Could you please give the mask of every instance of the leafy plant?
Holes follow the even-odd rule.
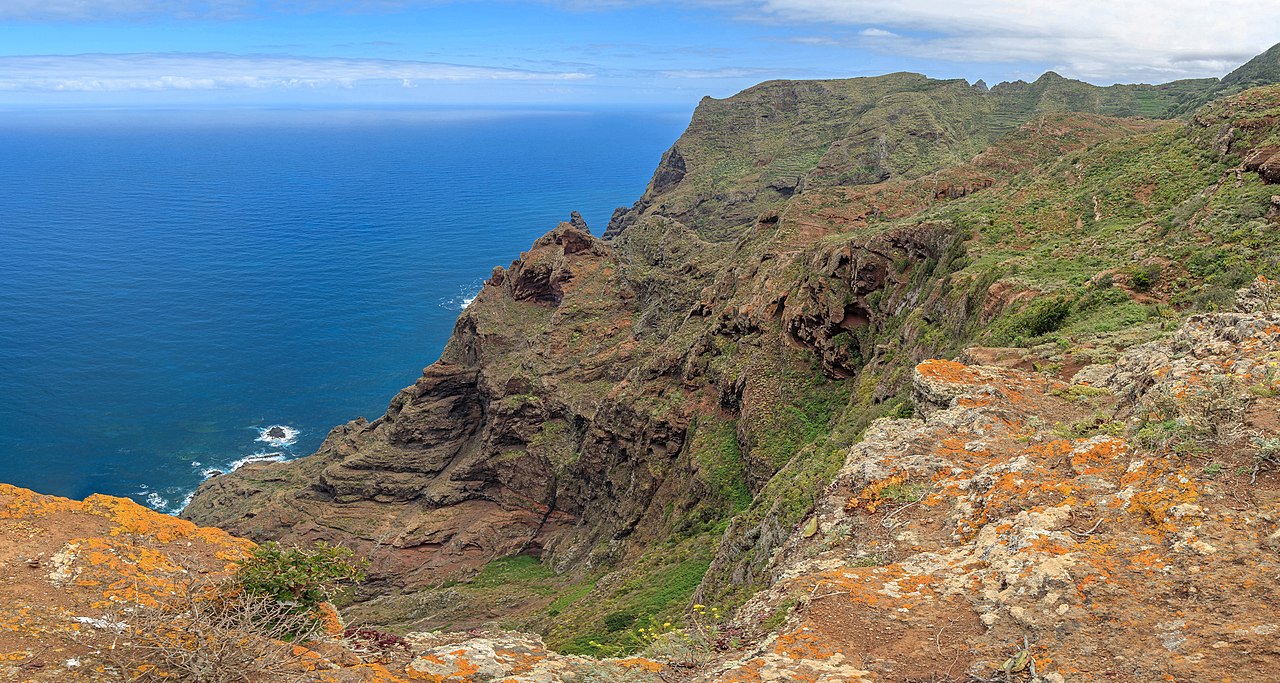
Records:
[[[1118,436],[1124,432],[1125,426],[1123,422],[1109,420],[1106,415],[1097,414],[1078,420],[1068,425],[1060,425],[1054,429],[1055,434],[1064,438],[1085,438],[1097,435],[1104,435]]]
[[[1203,381],[1187,386],[1161,385],[1152,390],[1145,399],[1147,413],[1153,418],[1138,432],[1140,442],[1149,423],[1167,423],[1161,429],[1166,432],[1178,431],[1191,438],[1214,443],[1229,443],[1238,437],[1243,421],[1243,415],[1252,397],[1242,391],[1238,381],[1230,375],[1213,375]]]
[[[1004,320],[993,326],[993,338],[1004,340],[1025,340],[1042,336],[1059,329],[1072,311],[1073,303],[1070,298],[1062,296],[1036,298],[1020,312],[1007,316]]]
[[[1154,285],[1160,273],[1160,267],[1154,263],[1150,265],[1136,269],[1130,273],[1130,284],[1135,291],[1142,292],[1150,291]]]
[[[881,492],[881,497],[885,499],[900,502],[914,502],[920,500],[926,492],[930,489],[930,484],[923,482],[902,482],[886,486]]]
[[[893,419],[905,419],[914,417],[915,413],[915,408],[912,402],[905,400],[896,404],[886,413],[886,417]]]
[[[1256,450],[1254,466],[1252,472],[1254,481],[1259,471],[1265,467],[1272,467],[1280,465],[1280,437],[1253,437],[1252,443]]]
[[[1104,388],[1094,387],[1082,384],[1074,384],[1066,388],[1053,390],[1052,394],[1063,398],[1073,402],[1084,402],[1091,398],[1108,395],[1112,392]]]
[[[354,552],[349,549],[320,542],[307,546],[284,547],[277,543],[272,542],[257,546],[240,565],[233,579],[247,594],[267,596],[301,611],[310,611],[339,592],[345,584],[359,582],[364,579],[367,560],[355,558]]]

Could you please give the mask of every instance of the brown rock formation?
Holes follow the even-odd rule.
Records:
[[[934,360],[919,365],[913,374],[918,404],[927,418],[878,421],[849,453],[835,482],[824,491],[811,522],[792,535],[772,571],[773,586],[750,601],[738,616],[741,628],[793,609],[780,631],[700,680],[721,682],[813,680],[870,681],[966,680],[1127,681],[1270,680],[1280,657],[1273,635],[1280,627],[1273,576],[1280,568],[1280,473],[1269,469],[1244,487],[1216,478],[1203,459],[1229,469],[1254,467],[1258,440],[1275,438],[1277,398],[1253,399],[1246,386],[1267,375],[1269,359],[1280,351],[1280,316],[1272,313],[1196,316],[1172,340],[1137,348],[1098,373],[1115,392],[1079,392],[1067,383],[1032,373]],[[1238,420],[1238,430],[1202,434],[1209,451],[1200,460],[1178,457],[1172,444],[1153,444],[1140,427],[1171,416],[1195,425],[1213,399],[1235,406],[1217,424]],[[1100,412],[1116,422],[1092,422],[1094,433],[1065,431],[1061,425],[1082,424]],[[1209,389],[1227,381],[1225,394]]]

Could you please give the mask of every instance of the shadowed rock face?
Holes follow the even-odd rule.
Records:
[[[632,371],[629,342],[609,342],[627,329],[630,310],[626,286],[613,272],[613,249],[570,224],[561,224],[506,269],[497,268],[474,303],[461,315],[444,356],[392,400],[386,414],[372,422],[357,420],[333,430],[315,455],[290,463],[255,464],[205,483],[184,515],[258,539],[341,541],[373,557],[374,578],[408,590],[434,585],[495,558],[524,552],[547,555],[564,564],[585,562],[599,540],[625,536],[635,527],[664,478],[651,467],[681,450],[683,418],[654,419],[606,393]],[[564,349],[553,324],[583,314],[586,307],[594,327],[579,334],[580,350]],[[559,310],[566,298],[573,299],[573,311]]]

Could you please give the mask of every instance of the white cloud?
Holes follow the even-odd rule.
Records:
[[[249,0],[3,0],[0,4],[0,20],[62,20],[83,21],[108,19],[153,17],[158,16],[192,18],[197,17],[211,17],[216,18],[236,16],[248,10],[253,3]]]
[[[1195,0],[949,0],[944,9],[934,0],[761,0],[755,4],[756,17],[774,22],[879,27],[843,41],[849,46],[898,54],[971,62],[1041,62],[1067,75],[1094,80],[1165,80],[1184,77],[1219,76],[1280,40],[1280,14],[1256,0],[1221,0],[1211,3]],[[889,33],[914,32],[928,37],[915,38]]]
[[[248,56],[213,54],[89,54],[68,56],[18,56],[0,57],[0,91],[95,91],[108,92],[131,91],[296,88],[351,88],[362,84],[392,82],[408,89],[422,82],[553,81],[574,81],[592,78],[590,74],[579,72],[546,72],[399,60],[322,58],[275,56]]]
[[[1099,82],[1126,81],[1162,81],[1187,77],[1219,76],[1280,40],[1280,13],[1261,0],[1003,0],[827,0],[690,0],[676,4],[667,0],[537,0],[543,4],[579,11],[602,11],[635,6],[700,6],[739,21],[766,23],[800,33],[791,41],[818,46],[841,46],[893,55],[960,62],[1034,63],[1073,77]],[[349,12],[389,12],[465,0],[0,0],[0,20],[119,20],[159,18],[217,19],[274,13]]]
[[[775,74],[775,70],[767,69],[736,67],[727,67],[712,69],[691,69],[669,70],[659,71],[660,75],[667,78],[692,79],[707,79],[744,78],[748,77],[755,78],[760,78]]]

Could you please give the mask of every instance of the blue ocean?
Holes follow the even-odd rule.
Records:
[[[496,265],[506,265],[539,236],[578,209],[598,235],[615,207],[637,199],[658,160],[688,122],[688,112],[444,110],[144,112],[0,112],[0,481],[62,496],[113,493],[174,513],[202,479],[254,458],[291,458],[313,452],[330,428],[358,416],[380,416],[390,398],[438,357],[459,313]]]

